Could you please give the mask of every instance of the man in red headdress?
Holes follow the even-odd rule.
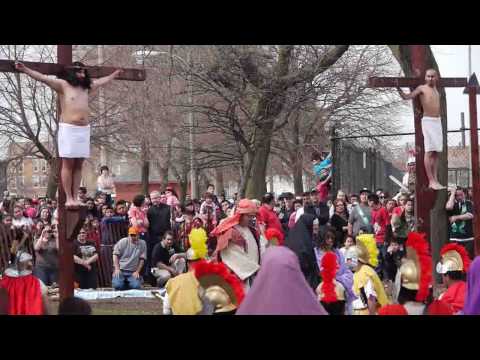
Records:
[[[256,204],[252,201],[247,199],[242,199],[239,203],[233,216],[226,219],[213,230],[211,234],[217,237],[217,245],[212,257],[221,261],[242,280],[247,288],[251,285],[254,277],[260,267],[261,254],[264,246],[261,242],[262,237],[259,236],[259,232],[253,224],[253,220],[258,211]]]

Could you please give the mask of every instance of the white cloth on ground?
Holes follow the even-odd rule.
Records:
[[[59,156],[62,158],[90,158],[90,126],[79,126],[66,123],[60,121],[58,129],[58,146]]]
[[[155,297],[152,290],[141,290],[133,289],[121,291],[119,290],[104,290],[82,289],[74,289],[74,296],[81,298],[85,300],[89,300],[108,299],[121,297],[128,298],[153,298]]]
[[[424,116],[422,119],[422,130],[424,138],[424,146],[425,152],[443,152],[443,138],[441,118],[437,117],[438,118]]]

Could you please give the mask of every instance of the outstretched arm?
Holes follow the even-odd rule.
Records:
[[[114,79],[120,74],[124,71],[120,69],[118,69],[111,74],[107,76],[97,79],[93,80],[91,87],[91,91],[95,91],[96,90],[100,87],[105,85]]]
[[[39,72],[33,70],[27,67],[22,63],[20,62],[16,62],[15,65],[16,70],[17,70],[24,73],[28,75],[34,79],[39,81],[43,83],[60,93],[63,91],[62,84],[62,80],[60,79],[55,79],[47,76]]]
[[[414,99],[414,98],[422,93],[422,90],[420,86],[413,91],[408,94],[404,93],[400,88],[397,88],[398,91],[403,100],[407,100]]]

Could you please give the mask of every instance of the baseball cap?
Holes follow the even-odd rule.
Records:
[[[367,188],[362,188],[359,192],[359,194],[365,193],[365,192],[370,194],[372,192]]]
[[[135,227],[130,227],[128,231],[128,234],[131,235],[138,235],[138,229]]]

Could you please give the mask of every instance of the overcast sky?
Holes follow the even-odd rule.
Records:
[[[439,67],[442,77],[468,77],[468,45],[432,45],[432,49]],[[469,127],[468,96],[463,94],[463,88],[446,88],[448,116],[448,130],[456,130],[460,128],[460,113],[465,112],[465,123],[467,128]],[[479,75],[480,71],[480,45],[472,45],[472,71]],[[413,131],[413,114],[410,110],[402,119],[406,131]]]

